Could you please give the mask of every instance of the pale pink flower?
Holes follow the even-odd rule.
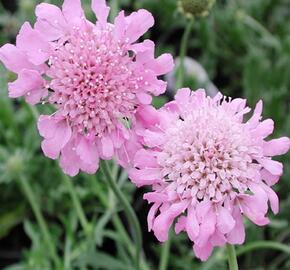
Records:
[[[223,246],[227,243],[234,244],[243,244],[245,237],[245,230],[242,216],[246,217],[259,226],[268,224],[270,220],[266,216],[269,203],[274,214],[278,212],[278,197],[271,187],[277,182],[282,174],[282,163],[272,160],[272,156],[286,153],[289,149],[290,140],[286,137],[266,141],[265,138],[273,132],[274,124],[271,119],[261,120],[262,102],[258,102],[251,118],[247,121],[243,121],[244,115],[250,111],[244,99],[230,99],[219,94],[213,98],[207,97],[204,90],[200,90],[193,92],[189,89],[180,89],[175,97],[175,101],[168,103],[158,111],[148,106],[140,107],[137,112],[138,118],[137,133],[140,137],[144,147],[137,152],[133,161],[134,167],[128,172],[131,179],[137,186],[152,185],[152,192],[146,193],[144,197],[147,201],[153,204],[148,214],[148,224],[149,230],[153,230],[157,239],[163,242],[167,240],[169,229],[176,220],[175,227],[176,234],[184,230],[192,242],[195,254],[202,260],[206,260],[215,246]]]
[[[29,103],[34,104],[40,102],[52,104],[56,110],[54,114],[47,116],[41,116],[38,123],[39,132],[44,138],[42,146],[45,155],[53,159],[60,157],[60,163],[64,171],[70,175],[75,175],[81,170],[91,173],[97,171],[99,158],[110,159],[119,151],[125,153],[124,145],[131,139],[131,133],[127,125],[134,121],[134,117],[136,110],[140,104],[150,104],[153,95],[158,96],[166,90],[166,83],[156,77],[170,71],[173,67],[172,55],[164,54],[154,59],[154,43],[148,39],[140,43],[135,43],[154,23],[154,19],[148,11],[141,9],[126,17],[123,10],[115,19],[114,24],[107,22],[109,8],[104,0],[92,0],[92,8],[97,18],[97,23],[93,24],[86,19],[79,0],[65,0],[61,9],[54,5],[43,3],[36,7],[37,20],[33,29],[27,21],[22,27],[16,41],[16,46],[7,44],[0,48],[0,59],[8,69],[18,74],[18,79],[14,82],[9,84],[9,96],[14,98],[24,96]]]

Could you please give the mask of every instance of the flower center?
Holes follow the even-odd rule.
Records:
[[[252,163],[252,155],[256,150],[251,145],[250,135],[244,130],[243,125],[233,116],[228,115],[220,105],[215,107],[207,107],[196,110],[184,119],[179,119],[169,128],[165,131],[166,142],[163,146],[163,150],[159,153],[157,158],[159,164],[162,168],[162,175],[165,182],[183,198],[192,198],[195,200],[199,200],[209,199],[215,201],[222,201],[227,196],[235,196],[236,193],[243,193],[247,191],[248,187],[248,179],[252,178],[254,169],[259,165]]]
[[[129,56],[127,43],[115,40],[113,36],[113,30],[110,26],[105,30],[94,32],[92,28],[88,26],[84,31],[75,27],[67,40],[55,48],[54,54],[50,57],[49,64],[50,68],[47,74],[51,79],[50,86],[53,92],[48,101],[55,105],[69,121],[72,127],[80,133],[93,134],[100,137],[106,132],[112,131],[115,127],[117,122],[132,115],[135,109],[136,101],[136,94],[142,79],[135,75],[134,68],[134,56]]]

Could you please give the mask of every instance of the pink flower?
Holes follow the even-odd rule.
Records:
[[[273,132],[274,124],[271,119],[261,120],[262,105],[261,101],[257,104],[252,117],[247,122],[243,121],[244,115],[250,111],[244,99],[230,99],[219,94],[213,98],[207,97],[204,90],[198,90],[193,92],[189,89],[180,89],[175,97],[175,101],[168,103],[158,111],[148,106],[138,107],[138,120],[136,131],[145,147],[137,152],[134,159],[134,167],[128,172],[131,179],[137,186],[152,185],[152,191],[144,195],[145,200],[153,204],[148,214],[148,224],[149,230],[153,230],[159,241],[166,241],[168,237],[168,231],[176,219],[175,228],[176,234],[184,230],[192,242],[195,255],[205,261],[210,255],[215,246],[222,246],[226,243],[235,244],[243,244],[245,237],[245,230],[242,217],[245,216],[259,226],[268,224],[270,220],[266,217],[269,201],[272,211],[276,214],[279,209],[277,196],[271,187],[277,182],[282,174],[283,167],[280,162],[273,160],[271,156],[285,154],[289,149],[290,141],[287,137],[265,141],[266,137]]]
[[[142,9],[126,17],[123,10],[115,19],[114,24],[107,22],[109,10],[104,0],[92,0],[92,9],[98,19],[96,25],[86,20],[80,0],[64,0],[62,10],[52,4],[42,3],[36,7],[37,20],[33,29],[27,21],[22,27],[16,41],[16,46],[7,44],[0,48],[0,59],[8,69],[18,74],[18,79],[14,82],[9,84],[9,96],[14,98],[24,96],[28,103],[35,104],[39,102],[52,104],[56,109],[55,113],[49,116],[41,116],[38,123],[39,132],[44,138],[42,146],[45,155],[53,159],[60,157],[60,163],[64,171],[71,176],[75,175],[81,170],[92,174],[97,170],[99,158],[110,159],[120,151],[122,157],[126,151],[125,146],[130,140],[132,135],[124,123],[134,122],[136,109],[142,104],[150,104],[153,95],[160,95],[166,90],[166,83],[156,77],[170,71],[173,67],[172,55],[164,54],[154,59],[154,43],[148,39],[140,43],[135,42],[155,23],[152,15],[147,11]]]

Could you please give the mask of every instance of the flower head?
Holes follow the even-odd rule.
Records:
[[[71,175],[77,174],[80,169],[93,174],[97,169],[99,158],[110,159],[122,148],[126,141],[130,140],[131,133],[123,122],[133,122],[136,110],[140,104],[150,104],[152,95],[159,95],[165,91],[166,83],[156,77],[165,74],[173,68],[173,59],[168,53],[154,59],[154,43],[148,39],[140,43],[135,42],[155,23],[152,16],[147,10],[139,10],[126,17],[123,10],[115,19],[114,24],[107,22],[109,10],[104,0],[92,0],[92,8],[98,20],[95,25],[86,19],[79,0],[65,0],[62,9],[50,4],[42,3],[36,7],[37,20],[33,29],[28,22],[23,25],[17,38],[16,45],[6,44],[0,50],[0,58],[7,68],[18,74],[18,79],[14,82],[9,84],[9,96],[14,98],[24,96],[28,103],[35,104],[39,102],[52,104],[56,110],[53,115],[40,117],[38,124],[39,132],[44,138],[42,148],[46,156],[55,159],[60,156],[60,162],[64,171]]]
[[[273,132],[274,124],[270,118],[261,122],[262,102],[258,102],[251,118],[247,122],[243,121],[244,115],[250,111],[244,99],[228,99],[220,94],[213,98],[207,97],[204,90],[200,90],[193,92],[188,89],[180,89],[177,94],[174,101],[167,104],[158,111],[148,106],[139,107],[138,112],[139,124],[135,127],[144,147],[136,153],[129,176],[137,186],[152,185],[152,192],[145,194],[144,199],[153,204],[148,215],[148,222],[149,230],[153,230],[157,238],[161,241],[167,241],[169,227],[177,220],[175,227],[176,234],[184,230],[192,242],[196,256],[206,261],[214,246],[222,246],[226,243],[239,244],[244,243],[245,233],[242,216],[246,217],[259,226],[268,224],[270,220],[266,217],[269,202],[273,212],[278,213],[278,197],[271,187],[277,182],[282,173],[282,163],[272,160],[272,156],[286,153],[289,149],[290,141],[287,137],[266,141],[265,138]]]
[[[207,16],[208,14],[215,2],[215,0],[179,0],[178,4],[181,11],[189,17],[196,16],[201,16],[199,17]]]

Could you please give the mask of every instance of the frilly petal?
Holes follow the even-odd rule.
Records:
[[[25,53],[15,46],[11,44],[6,44],[0,48],[0,60],[2,61],[6,68],[15,73],[19,73],[22,69],[27,69],[31,70],[35,69],[35,66],[30,62],[25,54]]]
[[[264,142],[263,147],[265,157],[266,156],[273,156],[285,154],[289,151],[290,145],[290,139],[287,137],[280,137],[282,138],[275,139],[269,140],[271,141]]]
[[[37,4],[35,12],[37,17],[37,20],[35,25],[35,29],[39,31],[47,41],[52,41],[56,40],[65,35],[68,26],[66,21],[61,10],[56,6],[51,4],[43,3],[42,3],[38,5]]]
[[[94,12],[97,18],[101,25],[105,25],[107,23],[107,19],[109,14],[110,8],[106,5],[106,1],[104,0],[92,0],[92,9]]]
[[[136,12],[133,12],[132,14],[125,18],[127,26],[125,34],[129,41],[131,43],[135,42],[138,39],[150,28],[154,25],[154,19],[151,13],[146,10],[142,9],[141,9]]]
[[[38,124],[39,133],[44,135],[44,139],[41,144],[42,148],[43,151],[46,156],[51,158],[54,159],[58,158],[59,155],[64,146],[67,144],[71,137],[72,133],[71,129],[66,121],[67,120],[61,120],[53,118],[55,117],[45,116],[41,116],[39,119]],[[55,129],[52,133],[49,129],[51,128]]]
[[[14,98],[25,96],[26,100],[31,102],[28,103],[34,104],[38,103],[43,96],[46,95],[47,91],[44,87],[44,81],[38,71],[32,70],[23,69],[19,74],[17,80],[13,82],[8,84],[9,93],[9,97]]]
[[[32,29],[32,28],[28,22],[25,22],[22,26],[18,35],[17,34],[16,44],[17,48],[18,48],[25,52],[30,62],[31,62],[36,65],[38,65],[42,64],[46,61],[48,60],[49,54],[52,51],[48,42],[44,40],[43,35],[41,34],[36,30]]]
[[[186,208],[188,203],[183,201],[181,202],[172,204],[167,210],[163,211],[161,211],[160,215],[156,217],[156,218],[153,225],[153,230],[155,235],[159,241],[164,242],[168,239],[168,233],[169,229],[173,222],[175,218],[181,214]]]
[[[205,245],[201,246],[200,246],[196,244],[193,245],[193,250],[197,258],[198,258],[202,261],[206,261],[209,257],[211,254],[213,250],[213,247],[211,243],[207,242]]]
[[[84,12],[81,5],[81,1],[79,0],[64,0],[62,8],[62,11],[65,18],[68,22],[73,22],[79,19],[84,18]]]

